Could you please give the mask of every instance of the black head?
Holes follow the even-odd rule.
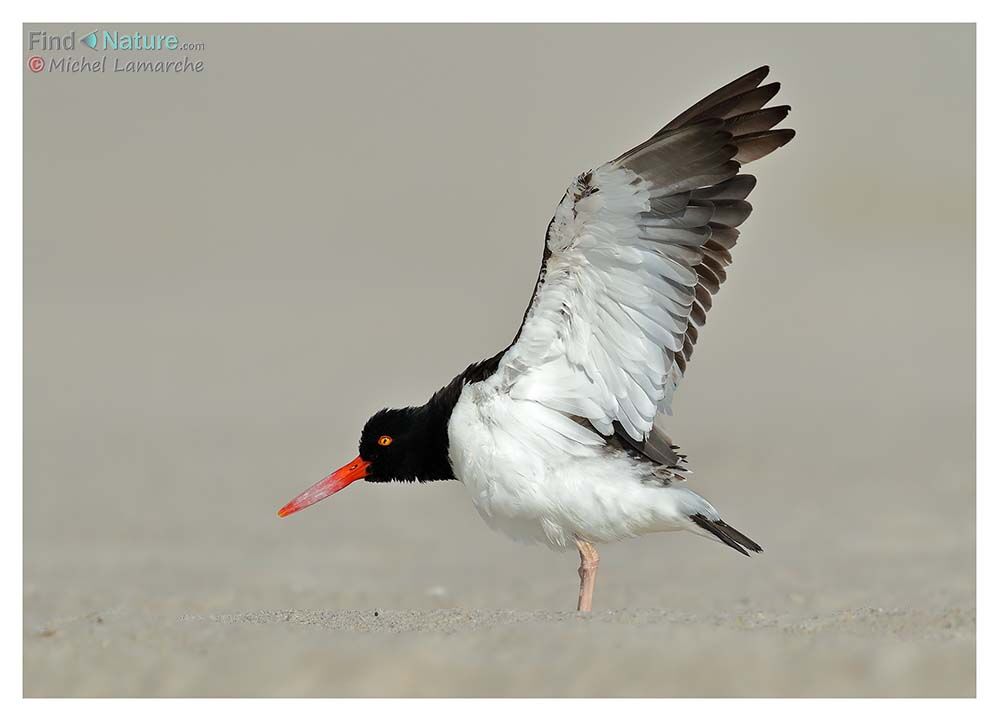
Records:
[[[358,457],[303,492],[279,510],[279,516],[287,516],[337,492],[355,481],[362,479],[374,482],[403,481],[407,482],[441,480],[455,478],[450,464],[447,426],[453,409],[466,383],[481,381],[495,370],[504,350],[491,358],[472,365],[437,392],[422,406],[399,409],[384,409],[374,414],[366,423],[361,434]]]
[[[447,418],[439,418],[428,405],[399,409],[383,409],[372,416],[363,427],[359,443],[359,457],[368,463],[366,480],[374,482],[397,481],[427,481],[453,478],[453,473],[448,459]]]
[[[447,423],[452,405],[442,404],[440,394],[436,394],[425,406],[397,409],[384,409],[371,417],[362,429],[358,457],[303,492],[279,510],[278,514],[284,517],[315,503],[341,490],[355,481],[362,479],[374,482],[399,481],[427,481],[454,478],[448,457]]]

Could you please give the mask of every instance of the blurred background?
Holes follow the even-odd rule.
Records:
[[[102,695],[973,695],[975,635],[974,316],[975,31],[972,25],[380,26],[129,25],[119,32],[173,33],[203,49],[178,53],[204,62],[203,73],[163,74],[24,72],[24,693],[29,696]],[[576,618],[577,557],[514,544],[486,529],[458,483],[360,485],[285,521],[274,514],[287,499],[354,456],[362,422],[382,406],[421,403],[469,363],[490,356],[512,339],[535,282],[546,224],[572,176],[631,148],[705,94],[758,65],[770,64],[798,135],[788,147],[750,167],[760,181],[728,276],[675,401],[670,433],[690,456],[693,486],[767,550],[751,560],[693,536],[659,535],[605,547],[592,618]],[[84,36],[92,27],[24,26],[31,30]]]

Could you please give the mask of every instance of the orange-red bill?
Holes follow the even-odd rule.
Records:
[[[359,456],[300,494],[290,501],[278,511],[278,515],[283,518],[307,507],[341,490],[357,480],[364,478],[370,464]]]

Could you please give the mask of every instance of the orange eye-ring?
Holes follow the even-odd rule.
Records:
[[[392,437],[386,435],[384,435],[380,437],[377,442],[379,446],[389,446],[393,441]]]

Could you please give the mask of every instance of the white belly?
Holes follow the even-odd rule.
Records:
[[[530,401],[514,400],[504,393],[495,393],[487,381],[465,386],[449,421],[450,462],[457,478],[465,485],[478,512],[489,526],[519,541],[543,543],[555,549],[573,548],[574,536],[593,542],[608,542],[654,531],[691,530],[690,513],[716,514],[708,503],[684,487],[642,482],[642,468],[629,454],[608,451],[600,437],[582,429],[563,415]]]

